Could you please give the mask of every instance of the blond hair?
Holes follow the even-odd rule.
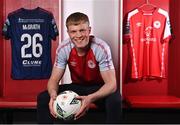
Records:
[[[73,25],[79,25],[81,23],[88,23],[89,26],[89,19],[87,15],[83,13],[78,12],[74,12],[76,13],[72,13],[71,16],[70,14],[66,20],[66,26],[68,29],[68,26]]]

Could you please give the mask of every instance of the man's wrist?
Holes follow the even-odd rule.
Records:
[[[55,99],[57,97],[57,93],[54,89],[50,94],[50,98],[51,98]]]
[[[93,94],[88,95],[89,99],[90,97],[91,102],[93,102],[97,100],[95,99]]]

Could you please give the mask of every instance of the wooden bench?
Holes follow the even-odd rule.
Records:
[[[7,97],[5,98],[1,97],[0,100],[0,108],[18,108],[25,109],[23,108],[28,109],[36,109],[37,103],[35,98],[34,97],[28,98],[30,97],[15,97],[11,98],[13,97],[9,98]],[[90,106],[90,109],[96,109],[98,108],[93,102]]]
[[[180,108],[180,98],[174,96],[168,95],[163,96],[159,95],[155,96],[157,95],[149,96],[140,96],[136,95],[138,96],[126,96],[125,98],[125,102],[129,108]]]
[[[31,98],[0,98],[0,108],[21,108],[32,109],[36,109],[36,104],[37,106],[36,100],[33,98],[29,99]]]

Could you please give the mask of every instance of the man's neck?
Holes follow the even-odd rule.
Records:
[[[86,55],[86,54],[88,51],[90,47],[88,44],[85,48],[76,48],[78,56],[82,56]]]

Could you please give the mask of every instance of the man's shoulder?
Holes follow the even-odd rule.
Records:
[[[71,46],[72,41],[71,43],[70,39],[66,39],[64,40],[59,43],[59,47],[63,48],[66,47]]]
[[[92,42],[92,47],[97,47],[100,48],[98,47],[103,48],[109,48],[109,46],[107,42],[102,39],[95,36],[90,36],[91,44]]]

